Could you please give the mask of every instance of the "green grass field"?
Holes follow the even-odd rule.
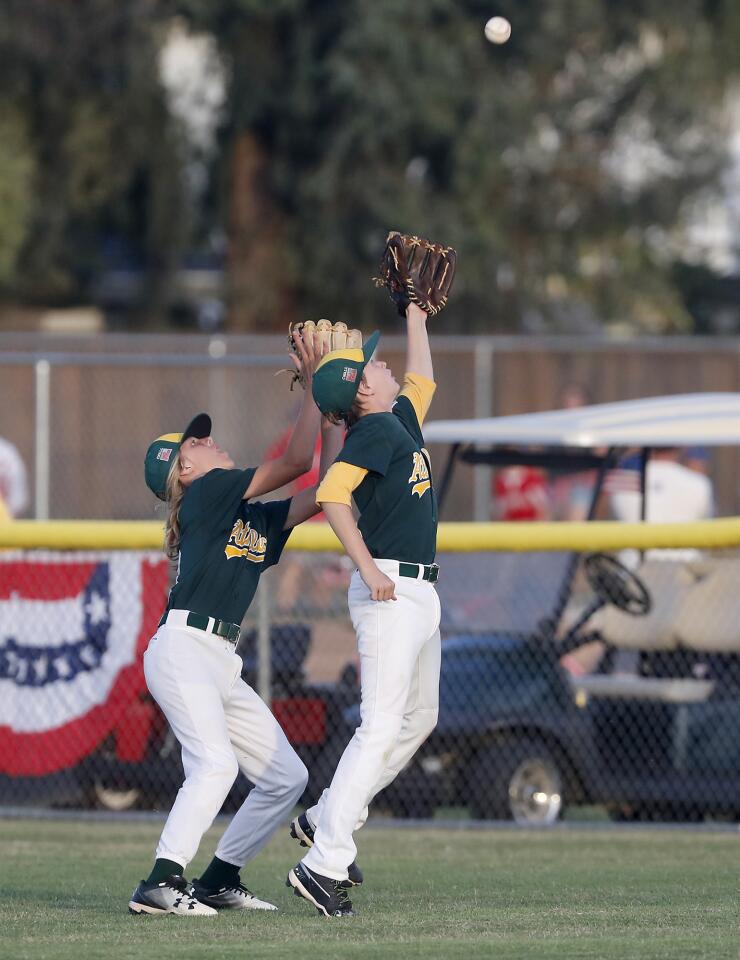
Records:
[[[146,958],[320,958],[326,960],[365,958],[539,958],[588,958],[592,960],[663,960],[740,958],[740,837],[733,833],[627,830],[533,832],[369,827],[358,837],[366,884],[353,899],[360,915],[345,921],[328,921],[282,885],[287,871],[298,858],[298,847],[283,830],[260,856],[244,877],[250,887],[279,905],[279,914],[222,914],[215,919],[143,918],[129,916],[126,902],[137,880],[147,872],[161,824],[145,822],[88,822],[0,819],[0,958],[142,960]],[[215,828],[207,837],[189,875],[197,875],[208,860],[219,831]]]

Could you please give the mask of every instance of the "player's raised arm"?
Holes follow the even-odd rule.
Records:
[[[407,354],[406,373],[400,395],[407,397],[413,407],[419,426],[423,424],[429,409],[436,387],[433,377],[433,366],[427,330],[427,313],[413,302],[407,306]]]
[[[336,458],[341,449],[344,437],[345,429],[343,424],[336,424],[326,418],[322,418],[321,425],[321,432],[322,440],[319,473],[319,483],[323,479],[327,471]],[[320,512],[322,508],[317,502],[316,496],[319,485],[315,485],[293,496],[285,523],[284,529],[289,529],[301,523]]]
[[[412,403],[418,422],[422,424],[428,410],[434,390],[433,370],[426,328],[426,316],[435,316],[446,306],[456,271],[457,255],[454,248],[431,242],[421,236],[391,231],[387,236],[376,285],[385,287],[401,315],[407,317],[408,347],[405,384],[401,392]]]
[[[262,463],[257,469],[244,495],[244,500],[256,497],[280,488],[310,470],[313,462],[313,454],[320,423],[320,414],[311,396],[311,384],[314,371],[322,356],[322,347],[314,336],[303,339],[299,333],[293,333],[299,356],[290,355],[306,391],[305,392],[297,420],[290,439],[284,452],[279,458]]]
[[[370,592],[370,597],[373,601],[396,600],[394,581],[380,570],[373,559],[361,535],[350,506],[343,503],[331,502],[323,502],[322,506],[332,528],[342,544],[347,554],[353,561]]]
[[[431,381],[434,380],[433,365],[427,329],[427,314],[423,309],[414,303],[410,303],[406,311],[407,325],[407,347],[406,374],[417,374]]]

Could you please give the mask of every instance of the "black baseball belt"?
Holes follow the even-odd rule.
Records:
[[[422,579],[431,583],[435,583],[439,578],[439,566],[435,563],[428,565],[422,565],[411,563],[399,562],[399,576],[417,579]]]
[[[202,615],[192,612],[188,612],[186,620],[187,625],[213,634],[222,638],[234,644],[238,643],[240,636],[240,626],[236,624]]]

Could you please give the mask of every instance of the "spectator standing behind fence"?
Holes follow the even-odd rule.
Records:
[[[493,504],[493,519],[501,521],[585,520],[588,514],[595,478],[594,471],[581,471],[574,473],[555,475],[549,479],[544,469],[530,466],[512,466],[496,470],[492,484]],[[586,388],[575,382],[565,383],[560,392],[558,409],[574,409],[589,405],[591,401]]]
[[[276,592],[276,606],[280,612],[293,611],[301,596],[301,582],[304,578],[304,563],[299,555],[284,559],[280,569],[280,577],[279,586]],[[318,484],[321,446],[321,437],[317,436],[314,448],[312,465],[309,471],[295,479],[289,486],[289,494],[293,495]],[[292,426],[288,425],[266,452],[265,461],[273,461],[284,455],[292,434]],[[318,514],[309,520],[322,519],[322,515]]]
[[[576,522],[587,520],[596,480],[596,470],[583,470],[573,473],[553,474],[548,492],[551,509],[552,520]],[[588,392],[584,386],[575,381],[562,386],[559,397],[559,409],[578,409],[589,405],[592,401]]]
[[[7,440],[0,438],[0,520],[18,518],[27,508],[29,500],[27,474],[24,462],[17,448]]]
[[[543,521],[549,519],[550,514],[546,473],[543,469],[527,466],[511,466],[495,470],[492,488],[493,497],[492,510],[494,519],[498,521]]]
[[[303,604],[327,606],[336,590],[348,587],[350,567],[346,565],[344,556],[331,553],[294,553],[281,561],[279,586],[275,591],[275,605],[278,612],[285,614],[292,613]],[[311,469],[296,479],[289,487],[289,494],[293,495],[318,484],[321,447],[321,438],[317,437]],[[293,429],[289,426],[268,449],[265,455],[267,462],[276,459],[284,454]],[[324,513],[320,511],[308,521],[325,522]]]
[[[293,495],[318,484],[321,447],[321,439],[318,435],[314,447],[312,464],[310,470],[300,476],[288,486],[289,494]],[[293,427],[291,422],[268,449],[265,454],[265,461],[271,461],[278,459],[284,455],[288,447],[293,431]],[[320,515],[311,519],[321,518]],[[295,412],[297,417],[297,409]]]
[[[712,517],[714,513],[714,498],[711,480],[705,475],[681,463],[682,452],[680,448],[656,448],[652,452],[647,465],[645,495],[645,519],[650,522],[663,523],[700,521]],[[625,461],[607,478],[606,485],[610,512],[614,519],[624,522],[639,522],[641,518],[641,502],[639,458],[633,457]],[[677,560],[695,559],[699,555],[697,550],[672,550],[663,549],[648,551],[647,556],[658,559]]]

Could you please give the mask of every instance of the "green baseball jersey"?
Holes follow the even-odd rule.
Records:
[[[254,596],[261,573],[278,560],[292,530],[283,530],[291,499],[265,503],[242,500],[256,470],[251,469],[214,469],[194,481],[187,490],[180,508],[181,539],[177,578],[170,594],[162,623],[170,609],[183,609],[236,624],[240,624]]]
[[[418,418],[409,398],[401,393],[391,412],[370,414],[362,417],[351,429],[337,460],[366,469],[368,473],[352,494],[360,514],[358,526],[371,556],[407,562],[429,564],[435,560],[438,516],[436,497],[432,484],[430,464]]]

